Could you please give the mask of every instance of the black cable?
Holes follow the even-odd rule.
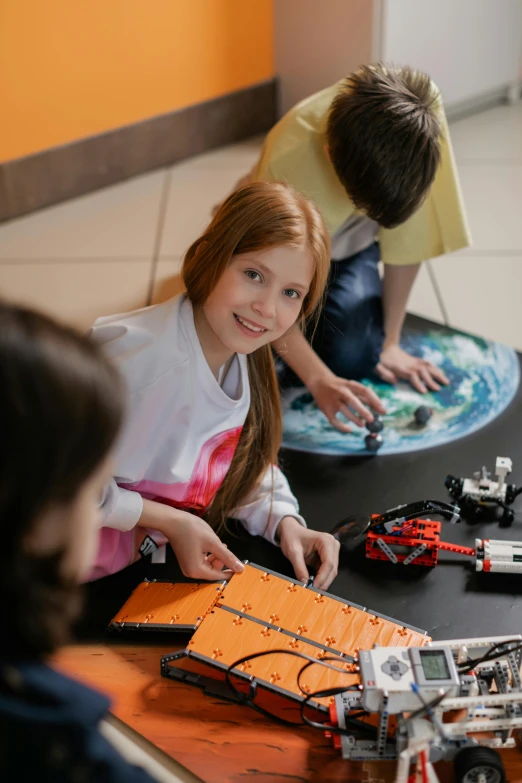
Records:
[[[301,718],[309,727],[316,728],[322,727],[324,731],[324,725],[307,718],[304,711],[309,704],[310,700],[314,698],[327,698],[338,695],[350,690],[360,690],[358,685],[330,688],[307,693],[305,689],[301,686],[301,676],[306,669],[313,664],[319,662],[315,659],[312,659],[300,669],[297,679],[297,684],[300,690],[305,696],[305,698],[301,705]],[[375,734],[375,727],[366,724],[356,720],[355,716],[345,716],[346,722],[361,730]],[[345,734],[349,733],[339,727],[328,727],[328,730],[334,733]],[[320,661],[331,660],[340,660],[332,656],[324,656]],[[364,710],[360,714],[368,714]]]
[[[232,670],[245,663],[251,660],[275,653],[284,653],[309,660],[309,656],[293,650],[277,649],[263,651],[245,656],[230,664],[225,673],[225,677],[227,685],[238,700],[242,703],[250,707],[266,717],[273,719],[280,723],[298,728],[303,728],[303,722],[289,721],[261,707],[250,698],[239,690],[234,684],[231,679]],[[236,672],[236,676],[241,677]]]
[[[429,715],[429,712],[439,705],[447,696],[447,692],[437,695],[433,700],[429,702],[425,702],[419,692],[417,692],[417,695],[422,704],[422,706],[414,712],[409,714],[407,718],[403,718],[405,723],[415,718],[422,717],[425,715]]]
[[[513,639],[494,643],[482,657],[474,659],[470,658],[463,664],[458,665],[459,673],[469,671],[479,664],[497,659],[502,656],[507,655],[520,649],[522,649],[522,644],[519,639]],[[509,648],[509,645],[515,645],[515,647]]]
[[[468,659],[465,663],[457,665],[457,667],[459,674],[464,674],[469,672],[477,665],[497,659],[503,656],[516,652],[522,648],[522,643],[518,638],[494,643],[482,657],[475,659],[468,658]],[[515,645],[515,647],[509,648],[509,645]]]
[[[338,666],[331,666],[328,661],[342,662],[348,660],[332,656],[325,656],[320,659],[312,658],[304,653],[292,650],[277,648],[247,655],[230,664],[225,673],[226,682],[229,688],[240,702],[251,707],[260,713],[285,725],[289,725],[295,728],[300,728],[307,726],[324,731],[351,736],[352,732],[341,728],[309,720],[304,713],[304,711],[312,698],[326,698],[340,694],[350,690],[359,690],[359,685],[331,688],[308,693],[301,686],[301,676],[304,670],[313,664],[321,664],[342,674],[348,672],[342,672]],[[300,690],[305,696],[300,709],[302,722],[289,721],[259,706],[248,696],[242,693],[234,684],[231,679],[232,670],[251,660],[277,653],[283,653],[304,659],[308,662],[300,669],[297,678],[297,683]],[[345,721],[359,730],[375,734],[376,728],[359,721],[354,717],[345,716]],[[357,715],[368,714],[361,710]],[[355,661],[350,655],[350,663]]]
[[[324,698],[338,695],[350,690],[359,690],[359,686],[349,686],[344,688],[333,688],[316,691],[308,694],[302,703],[300,712],[303,721],[307,726],[324,731],[327,730],[328,732],[346,736],[352,736],[354,731],[349,731],[338,726],[330,726],[313,721],[306,717],[304,712],[309,703],[312,698]],[[369,714],[363,710],[353,715],[349,716],[345,715],[344,718],[346,724],[363,733],[370,734],[375,738],[377,733],[376,727],[365,723],[357,719],[360,716]]]

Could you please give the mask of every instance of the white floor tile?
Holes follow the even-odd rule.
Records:
[[[451,123],[450,128],[450,134],[458,163],[463,162],[515,162],[522,163],[522,102],[515,105],[502,105],[494,108]]]
[[[226,198],[233,189],[239,179],[249,171],[250,167],[240,162],[233,165],[230,163],[222,167],[213,166],[203,167],[197,163],[188,162],[172,168],[168,202],[162,239],[160,256],[182,256],[190,245],[202,232],[210,221],[212,208]]]
[[[87,329],[97,317],[135,309],[145,306],[151,270],[150,260],[130,261],[107,260],[69,261],[50,263],[41,261],[4,263],[0,264],[0,295],[4,297],[42,310],[83,330]]]
[[[422,264],[408,302],[408,312],[434,321],[440,323],[444,323],[444,315],[442,311],[426,264]]]
[[[180,275],[182,259],[177,258],[164,258],[157,263],[154,275],[154,280],[152,293],[151,304],[157,304],[165,301],[183,291],[184,287]]]
[[[161,171],[145,175],[12,221],[0,226],[0,259],[44,259],[50,261],[58,259],[83,259],[131,257],[150,258],[153,251],[165,173]]]
[[[505,258],[492,255],[475,257],[456,255],[437,259],[433,267],[448,315],[450,325],[490,339],[497,339],[522,351],[522,311],[521,302],[522,280],[522,252],[519,257]]]
[[[257,161],[264,139],[264,134],[233,144],[219,148],[189,159],[183,163],[179,164],[180,168],[186,166],[194,169],[221,168],[226,168],[230,166],[234,168],[239,168],[244,167],[245,171],[250,170]]]
[[[459,170],[465,204],[471,230],[473,246],[467,253],[472,254],[477,251],[481,254],[487,252],[494,256],[496,251],[509,252],[522,250],[522,163],[515,165],[489,165],[461,164]]]

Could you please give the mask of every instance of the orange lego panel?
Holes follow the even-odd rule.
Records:
[[[273,654],[263,656],[246,662],[237,668],[262,683],[285,691],[294,698],[303,696],[297,684],[299,672],[307,662],[303,658],[275,650],[285,650],[299,652],[318,660],[318,664],[309,667],[301,678],[301,684],[307,692],[337,687],[347,687],[359,682],[358,675],[352,673],[352,664],[336,655],[337,662],[329,662],[329,666],[320,663],[321,658],[330,653],[308,643],[304,639],[293,637],[216,606],[200,625],[188,645],[187,650],[192,655],[205,657],[210,663],[227,668],[241,658],[251,654],[274,650]],[[327,707],[331,699],[318,699],[317,702]]]
[[[319,591],[304,587],[275,574],[247,565],[243,573],[234,576],[224,588],[219,598],[220,604],[281,628],[296,636],[300,636],[336,651],[353,655],[359,648],[370,648],[376,643],[382,646],[422,646],[429,638],[419,631],[406,628],[390,619],[377,616]]]
[[[193,630],[215,603],[223,587],[223,583],[176,583],[151,581],[140,583],[123,606],[111,621],[110,628],[135,628],[144,626],[151,629],[168,630]]]

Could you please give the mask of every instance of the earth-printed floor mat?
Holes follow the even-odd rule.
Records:
[[[379,455],[409,452],[428,448],[461,438],[481,428],[497,417],[511,402],[518,388],[520,371],[518,357],[512,348],[497,342],[489,341],[447,328],[435,326],[429,330],[405,329],[402,345],[408,352],[431,361],[442,368],[452,383],[438,392],[421,395],[405,383],[394,386],[372,379],[362,381],[379,395],[387,410],[381,435],[383,440]],[[352,425],[352,433],[344,434],[334,429],[316,406],[311,395],[303,387],[285,390],[283,397],[283,446],[289,449],[333,455],[369,454],[364,441],[368,431]],[[421,405],[427,405],[433,412],[431,419],[424,427],[416,423],[413,412]]]

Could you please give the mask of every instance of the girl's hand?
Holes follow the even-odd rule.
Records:
[[[144,511],[138,525],[159,530],[168,538],[184,576],[191,578],[211,581],[228,579],[235,573],[241,573],[245,567],[220,539],[206,522],[193,514],[166,506],[146,499],[143,505]]]
[[[340,544],[333,536],[303,527],[294,517],[284,517],[278,525],[278,534],[281,550],[293,565],[296,577],[300,582],[306,582],[310,576],[306,564],[320,566],[314,581],[314,586],[326,591],[337,574]]]
[[[170,531],[163,531],[168,538],[184,575],[190,578],[208,580],[219,580],[228,579],[235,573],[239,573],[244,570],[244,566],[219,538],[209,525],[203,520],[193,515],[185,513],[183,518],[175,521]]]

